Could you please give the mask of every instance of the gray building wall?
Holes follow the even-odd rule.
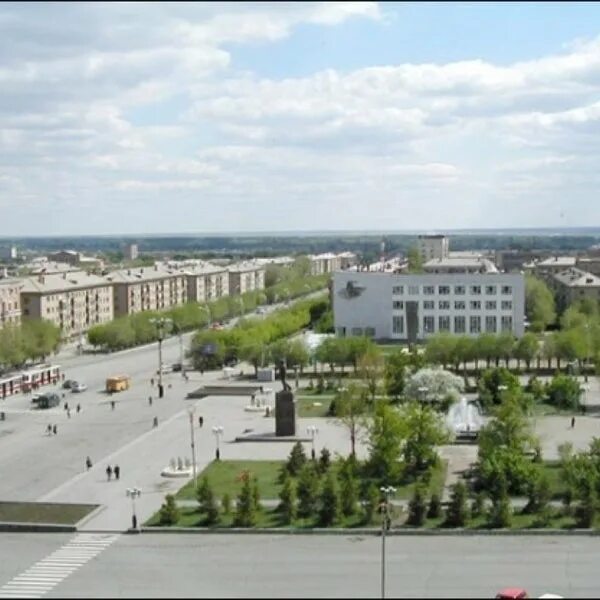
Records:
[[[408,340],[407,302],[417,302],[417,339],[423,340],[439,332],[440,317],[449,317],[449,332],[463,334],[454,330],[455,316],[465,318],[465,334],[476,335],[470,328],[470,316],[480,317],[480,333],[486,332],[486,317],[496,318],[496,333],[502,332],[502,316],[511,317],[511,332],[519,338],[524,334],[525,285],[523,275],[510,273],[478,274],[395,274],[380,272],[335,272],[333,279],[333,296],[334,324],[337,335],[371,335],[377,339]],[[402,318],[402,332],[393,332],[393,317]],[[433,317],[433,331],[425,331],[424,316]],[[439,286],[449,286],[450,294],[439,294]],[[471,286],[481,286],[481,295],[472,294]],[[455,286],[464,286],[465,294],[455,294]],[[495,294],[486,294],[486,286],[496,286]],[[434,294],[424,294],[424,287],[434,286]],[[455,309],[455,302],[465,302],[465,309]],[[511,294],[502,294],[502,286],[510,286]],[[439,301],[449,302],[449,309],[440,308]],[[482,303],[479,309],[471,308],[471,301]],[[418,285],[418,293],[409,295],[409,289]],[[486,308],[486,302],[496,302],[496,308]],[[426,309],[424,302],[433,302],[433,309]],[[502,308],[502,302],[510,302],[510,308]],[[394,293],[400,286],[404,293]]]

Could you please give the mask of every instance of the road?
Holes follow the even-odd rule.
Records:
[[[114,541],[108,540],[88,557],[62,567],[58,558],[54,558],[57,573],[45,579],[39,574],[44,563],[38,563],[65,545],[73,536],[50,534],[3,534],[0,540],[0,587],[0,598],[10,591],[44,593],[49,598],[111,597],[124,598],[140,597],[269,598],[312,597],[378,597],[380,593],[380,538],[349,536],[184,535],[164,534],[121,535]],[[592,537],[403,536],[386,538],[387,566],[386,589],[388,597],[455,598],[493,597],[498,590],[507,586],[524,587],[533,598],[549,591],[568,597],[598,597],[598,585],[596,557],[597,540]]]

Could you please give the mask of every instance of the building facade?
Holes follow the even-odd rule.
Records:
[[[258,264],[251,262],[247,263],[239,263],[228,267],[229,281],[229,295],[243,294],[247,292],[262,290],[265,288],[265,268]]]
[[[129,261],[133,261],[137,259],[139,254],[138,249],[138,245],[133,243],[126,245],[124,249],[124,259]]]
[[[21,321],[21,299],[20,295],[23,284],[22,280],[14,279],[0,279],[0,327],[8,324],[19,325]]]
[[[24,319],[43,319],[51,321],[61,329],[63,338],[74,339],[85,333],[91,326],[108,322],[114,319],[112,286],[101,277],[81,271],[58,274],[43,274],[24,280],[21,296],[22,315]]]
[[[204,263],[187,267],[184,269],[187,279],[188,302],[205,302],[221,298],[229,295],[229,273],[225,268],[216,266],[209,263]]]
[[[105,281],[112,286],[113,292],[115,317],[128,315],[150,310],[162,311],[187,302],[187,277],[185,271],[156,264],[152,267],[145,267],[133,269],[125,269],[112,272],[104,277]]]
[[[481,257],[456,257],[452,256],[440,259],[433,259],[424,263],[423,267],[423,271],[427,273],[444,273],[448,274],[453,273],[492,273],[497,272],[497,268],[489,259]]]
[[[596,301],[600,301],[600,277],[577,268],[573,267],[560,272],[553,274],[549,280],[549,286],[553,291],[555,295],[557,308],[562,311],[575,301],[585,299],[590,299]]]
[[[418,250],[423,263],[435,259],[443,259],[449,257],[449,240],[447,236],[443,235],[418,235]]]
[[[523,275],[494,273],[490,274],[470,273],[454,274],[400,274],[360,271],[356,272],[335,272],[333,279],[333,305],[336,334],[340,336],[366,335],[374,338],[414,342],[426,339],[432,335],[442,332],[475,336],[485,332],[497,334],[507,331],[520,338],[524,332],[525,285]]]

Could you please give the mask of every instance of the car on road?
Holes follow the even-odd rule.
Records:
[[[65,389],[71,389],[72,385],[77,382],[74,380],[68,379],[64,381],[62,386],[64,390]]]
[[[174,370],[172,366],[170,365],[163,365],[161,369],[157,369],[156,374],[158,375],[162,370],[162,374],[168,374],[172,372]]]
[[[177,362],[172,364],[171,369],[174,372],[180,372],[182,369],[182,364],[179,362]]]
[[[518,600],[525,599],[529,597],[525,589],[521,588],[505,588],[500,591],[495,596],[496,600]]]
[[[86,384],[82,382],[74,381],[70,388],[73,393],[80,393],[88,389]]]

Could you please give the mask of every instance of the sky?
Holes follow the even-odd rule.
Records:
[[[389,2],[27,3],[0,3],[0,236],[249,232],[446,230],[451,229],[597,226],[600,220],[600,3]]]

